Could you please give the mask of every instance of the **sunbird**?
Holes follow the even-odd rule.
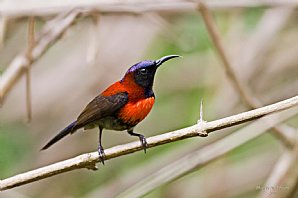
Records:
[[[128,69],[123,78],[110,86],[100,94],[93,99],[85,108],[75,121],[74,121],[61,131],[44,146],[42,150],[46,149],[67,135],[72,134],[81,128],[88,129],[98,127],[99,131],[99,139],[98,152],[100,161],[104,164],[105,155],[102,143],[102,135],[103,129],[109,129],[118,131],[122,131],[126,130],[129,135],[134,136],[138,136],[145,153],[148,145],[145,136],[134,132],[134,127],[144,119],[151,110],[155,101],[155,96],[153,90],[152,90],[155,74],[160,65],[169,60],[181,56],[177,55],[168,55],[156,60],[145,60],[135,64]]]

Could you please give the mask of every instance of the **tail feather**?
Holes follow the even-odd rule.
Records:
[[[67,135],[72,133],[76,130],[78,129],[75,127],[76,123],[76,121],[74,121],[65,128],[60,132],[45,145],[41,150],[45,150],[54,144]]]

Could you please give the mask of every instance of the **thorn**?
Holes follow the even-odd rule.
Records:
[[[198,126],[201,127],[202,127],[203,124],[207,123],[203,118],[203,99],[201,99],[200,107],[200,111],[199,120],[197,122]],[[205,131],[199,131],[198,134],[198,136],[204,137],[208,136],[208,133]]]
[[[203,99],[201,99],[200,105],[200,109],[199,120],[196,122],[199,124],[207,122],[203,119]]]

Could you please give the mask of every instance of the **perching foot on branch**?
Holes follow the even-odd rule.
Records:
[[[104,166],[105,155],[104,150],[102,146],[103,145],[99,145],[98,148],[98,152],[100,161]]]
[[[148,144],[144,135],[136,133],[133,132],[133,130],[129,130],[127,131],[130,135],[134,136],[138,136],[139,138],[144,151],[146,154],[146,150],[148,146]]]

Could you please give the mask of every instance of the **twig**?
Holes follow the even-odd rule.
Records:
[[[0,47],[2,47],[4,40],[5,34],[6,36],[7,28],[7,21],[8,21],[7,17],[1,16],[0,17]],[[0,108],[1,108],[3,101],[2,93],[1,92],[1,88],[0,91]],[[0,86],[1,84],[2,78],[1,71],[0,74]]]
[[[298,105],[298,96],[296,96],[286,100],[260,108],[224,118],[209,122],[203,122],[189,127],[148,138],[148,147],[153,147],[164,144],[196,136],[204,136],[209,133],[225,128],[241,124],[249,121],[254,120],[269,114],[280,111],[285,110]],[[73,170],[83,168],[90,167],[90,165],[95,165],[99,160],[97,151],[92,153],[83,154],[74,158],[63,161],[47,166],[24,173],[5,179],[0,181],[0,190],[4,190],[29,183],[59,174]],[[139,141],[117,146],[105,150],[106,156],[106,160],[129,154],[143,149]]]
[[[229,79],[234,87],[240,95],[242,100],[245,104],[251,108],[256,108],[263,105],[262,104],[262,103],[253,95],[248,87],[239,80],[238,79],[228,58],[224,49],[220,36],[219,32],[217,29],[210,12],[209,11],[205,4],[200,1],[198,4],[198,8],[203,18],[209,34],[223,63],[224,68]],[[289,136],[286,131],[282,130],[281,128],[275,127],[274,128],[274,133],[278,138],[282,140],[285,145],[291,148],[294,144],[293,140],[289,138]]]
[[[201,2],[198,3],[198,8],[202,16],[208,31],[213,42],[221,59],[222,60],[225,71],[232,84],[235,88],[240,94],[244,103],[251,107],[255,106],[255,104],[261,105],[255,98],[251,97],[252,95],[247,87],[238,80],[236,75],[225,52],[220,36],[219,31],[218,31],[211,15],[211,14],[206,6]]]
[[[116,196],[120,198],[128,197],[131,198],[137,197],[141,197],[147,194],[151,191],[158,187],[162,186],[162,185],[176,180],[181,177],[185,176],[187,174],[206,166],[208,164],[223,156],[234,149],[240,146],[253,139],[258,137],[263,134],[273,126],[286,120],[292,117],[298,113],[297,108],[288,111],[273,115],[270,116],[270,119],[274,121],[269,124],[264,124],[263,118],[238,130],[234,133],[229,135],[223,139],[219,140],[215,142],[179,158],[178,160],[174,161],[163,167],[155,171],[148,176],[140,180],[134,185],[132,185],[119,195]]]
[[[27,116],[28,122],[30,122],[32,118],[32,112],[31,88],[31,77],[30,72],[32,61],[32,50],[35,44],[35,29],[35,21],[34,17],[30,17],[29,19],[28,26],[28,47],[27,54],[26,54],[29,61],[29,64],[27,65],[26,72],[26,98]]]
[[[26,72],[26,68],[43,55],[50,46],[59,39],[66,30],[72,25],[79,14],[79,11],[74,10],[62,16],[57,16],[57,18],[52,21],[48,22],[45,26],[40,36],[37,38],[31,54],[31,60],[27,57],[28,49],[23,53],[19,54],[10,64],[3,74],[0,84],[0,98],[4,99],[11,89],[25,72]]]
[[[2,47],[4,40],[4,39],[6,35],[7,30],[8,18],[3,16],[0,16],[0,47]]]
[[[116,0],[102,0],[92,1],[76,0],[71,2],[65,1],[62,2],[58,1],[48,1],[42,4],[24,3],[20,2],[21,6],[15,6],[13,3],[9,4],[5,1],[0,3],[0,14],[4,16],[12,17],[35,16],[44,16],[55,15],[59,13],[67,11],[70,8],[77,8],[84,9],[88,12],[96,10],[102,13],[134,13],[141,14],[145,12],[159,11],[168,12],[174,12],[195,11],[196,7],[196,1],[151,1],[137,0],[123,1],[120,3]],[[296,0],[245,0],[240,1],[234,0],[228,0],[224,1],[220,0],[214,0],[212,1],[206,1],[207,6],[213,9],[234,9],[252,7],[267,7],[286,6],[297,7],[298,3]]]

